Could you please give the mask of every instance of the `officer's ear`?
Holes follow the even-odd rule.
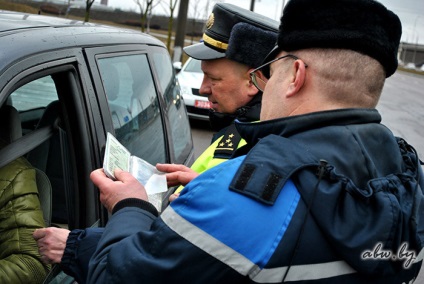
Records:
[[[306,69],[307,65],[302,61],[299,59],[293,63],[293,72],[292,81],[291,81],[287,90],[286,96],[292,96],[300,92],[305,83],[306,77]]]

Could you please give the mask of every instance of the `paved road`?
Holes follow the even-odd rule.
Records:
[[[190,120],[190,122],[192,134],[194,146],[194,155],[196,160],[202,152],[210,145],[211,139],[214,132],[211,129],[208,121],[194,120]]]
[[[169,36],[166,34],[164,34],[151,32],[149,34],[160,39],[161,38],[166,38]],[[198,43],[198,41],[194,41],[194,42],[190,39],[187,38],[187,36],[184,40],[185,43],[189,44]],[[176,38],[173,36],[170,38],[173,40]]]
[[[423,161],[424,155],[424,76],[417,75],[406,72],[398,71],[391,77],[387,79],[380,101],[377,108],[382,115],[382,123],[389,127],[393,131],[395,135],[402,137],[409,143],[414,146]]]

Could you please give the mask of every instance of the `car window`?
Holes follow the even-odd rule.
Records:
[[[55,83],[50,75],[48,75],[31,81],[21,86],[11,93],[8,99],[8,104],[14,107],[19,113],[22,126],[22,133],[23,135],[35,129],[39,123],[39,121],[47,106],[52,102],[58,100],[58,96]]]
[[[50,76],[46,76],[30,82],[22,86],[16,90],[11,94],[9,99],[11,103],[19,112],[28,111],[32,109],[40,108],[44,108],[53,101],[58,99],[56,88],[53,80]]]
[[[164,130],[161,119],[158,98],[149,64],[145,54],[136,54],[98,59],[98,64],[109,106],[115,131],[116,137],[133,155],[140,157],[153,164],[160,162],[162,163],[166,162],[166,154]]]
[[[155,65],[165,101],[167,105],[169,122],[171,125],[171,142],[173,145],[172,151],[175,158],[175,163],[184,163],[192,144],[191,132],[189,122],[184,104],[181,95],[179,86],[175,77],[174,70],[169,56],[164,50],[158,49],[153,55]]]
[[[36,147],[28,151],[24,156],[33,167],[45,174],[51,186],[51,193],[46,193],[48,199],[40,197],[40,201],[51,199],[51,215],[49,214],[47,225],[51,222],[58,225],[67,227],[69,222],[73,220],[73,216],[68,215],[68,205],[66,199],[66,191],[70,192],[73,182],[71,177],[72,173],[69,159],[65,159],[64,152],[68,153],[67,143],[63,140],[67,139],[67,135],[63,129],[63,121],[57,123],[57,129],[61,129],[60,134],[55,130],[46,142],[41,143]],[[7,104],[15,108],[19,114],[19,118],[22,128],[22,136],[27,135],[36,130],[40,130],[45,127],[54,125],[56,120],[60,117],[62,113],[59,102],[58,88],[53,78],[54,74],[37,78],[19,87],[11,93],[8,99]],[[37,185],[39,190],[43,190],[44,186]],[[70,199],[67,201],[74,203]],[[65,172],[64,168],[69,169]],[[43,212],[46,214],[44,207]]]
[[[184,71],[188,72],[203,73],[203,72],[201,68],[201,62],[202,61],[191,58],[189,59],[188,59],[185,66]]]

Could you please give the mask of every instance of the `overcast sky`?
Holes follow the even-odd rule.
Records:
[[[381,3],[398,15],[401,20],[403,28],[402,41],[424,44],[424,0],[380,0]],[[211,11],[215,2],[224,2],[233,4],[242,7],[246,9],[250,9],[251,0],[189,0],[189,17],[193,17],[194,4],[198,2],[198,11],[196,17],[207,18]],[[279,21],[281,15],[283,2],[287,3],[288,0],[256,0],[255,3],[254,11]],[[134,0],[109,0],[109,6],[126,10],[138,11]],[[161,0],[162,4],[155,7],[152,14],[161,14],[170,15],[167,7],[168,0]],[[209,1],[209,7],[207,10],[206,7]],[[100,0],[95,1],[100,3]]]

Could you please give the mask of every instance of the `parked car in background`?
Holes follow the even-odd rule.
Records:
[[[188,117],[169,55],[164,44],[156,38],[136,31],[96,25],[67,19],[28,14],[0,11],[0,114],[14,109],[16,116],[5,115],[6,119],[2,121],[1,134],[8,139],[10,151],[20,149],[32,165],[46,174],[51,184],[51,192],[42,206],[50,224],[71,229],[102,225],[107,222],[108,216],[98,199],[98,193],[89,177],[92,170],[102,167],[107,132],[111,133],[134,155],[140,157],[154,165],[158,163],[178,163],[190,166],[193,161],[193,145]],[[163,206],[167,205],[170,191],[162,195]],[[47,282],[64,283],[54,279],[55,272]]]
[[[199,89],[201,85],[203,78],[203,73],[201,69],[201,61],[193,58],[189,58],[182,67],[180,71],[178,72],[177,77],[181,88],[181,92],[185,103],[188,114],[190,118],[202,120],[209,120],[209,109],[211,108],[211,104],[208,100],[207,95],[203,95],[199,93]],[[174,68],[176,65],[174,62]]]

